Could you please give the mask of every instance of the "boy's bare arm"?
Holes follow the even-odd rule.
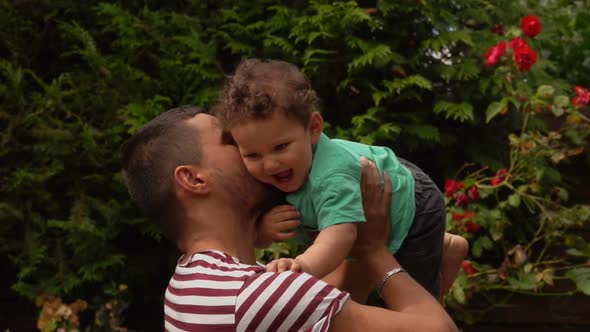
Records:
[[[313,275],[317,278],[322,278],[336,269],[344,260],[348,255],[356,239],[357,231],[357,227],[355,223],[343,223],[328,227],[321,231],[316,238],[313,244],[302,254],[295,259],[303,266],[303,271]]]

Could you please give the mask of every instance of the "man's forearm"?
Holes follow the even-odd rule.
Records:
[[[361,305],[351,300],[346,304],[342,310],[334,319],[329,331],[347,332],[366,331],[378,332],[393,331],[409,331],[450,332],[458,331],[457,327],[439,303],[424,289],[406,273],[397,273],[386,281],[382,290],[382,295],[389,310],[371,306]],[[370,276],[372,286],[379,287],[386,273],[401,266],[384,246],[384,251],[380,253],[375,251],[371,258],[367,258],[367,272]]]
[[[456,328],[455,324],[444,309],[434,297],[433,297],[422,287],[407,273],[398,273],[390,277],[383,284],[383,279],[388,272],[401,266],[393,256],[384,247],[382,253],[375,253],[368,257],[368,267],[375,287],[382,287],[381,292],[382,297],[388,309],[405,313],[412,313],[427,316],[437,316],[446,321],[450,327]]]

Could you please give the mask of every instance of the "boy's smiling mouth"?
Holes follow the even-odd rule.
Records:
[[[293,170],[291,169],[284,171],[273,175],[273,176],[278,182],[282,183],[287,182],[291,180],[293,176]]]

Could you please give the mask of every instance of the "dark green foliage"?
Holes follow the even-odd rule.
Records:
[[[224,77],[241,58],[252,57],[285,59],[302,67],[323,101],[322,112],[330,125],[327,131],[332,135],[364,142],[387,144],[431,173],[439,183],[468,160],[497,169],[508,159],[507,134],[515,130],[521,116],[517,110],[492,123],[486,123],[487,105],[500,99],[507,83],[503,76],[485,67],[482,55],[501,38],[489,31],[495,23],[518,25],[520,17],[532,8],[538,9],[550,36],[564,35],[568,42],[546,37],[540,42],[550,53],[529,76],[531,83],[550,81],[553,86],[570,89],[565,82],[582,84],[590,72],[586,61],[588,51],[590,10],[587,4],[550,0],[551,8],[561,8],[555,18],[532,1],[401,1],[353,2],[267,0],[254,2],[220,0],[152,1],[0,1],[0,177],[0,255],[6,255],[18,273],[13,289],[30,300],[43,293],[91,299],[112,283],[129,283],[131,296],[161,307],[162,291],[177,255],[170,245],[161,242],[156,227],[144,220],[129,200],[119,172],[122,143],[145,122],[165,110],[186,103],[210,108]]]

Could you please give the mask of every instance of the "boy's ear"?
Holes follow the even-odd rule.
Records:
[[[313,111],[310,117],[308,129],[310,133],[311,137],[312,144],[317,144],[320,138],[321,134],[323,130],[323,119],[319,112]]]
[[[184,189],[190,192],[197,194],[207,194],[210,190],[205,172],[201,169],[193,165],[181,165],[175,168],[174,174],[174,178],[176,183]]]

